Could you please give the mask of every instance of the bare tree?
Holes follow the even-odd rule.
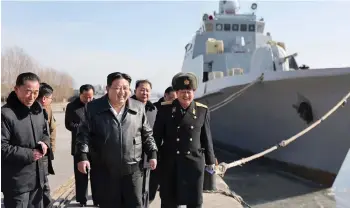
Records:
[[[2,97],[8,95],[12,90],[15,83],[16,78],[20,73],[27,72],[32,72],[36,73],[40,77],[41,81],[50,84],[54,89],[54,101],[60,102],[67,99],[73,95],[73,78],[68,74],[64,72],[61,72],[53,68],[44,68],[40,67],[38,63],[21,48],[16,46],[14,47],[5,49],[1,56],[2,65],[1,63],[1,91]]]

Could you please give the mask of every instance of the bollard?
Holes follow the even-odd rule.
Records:
[[[204,177],[203,190],[206,191],[216,191],[216,179],[215,175],[217,174],[214,173],[212,174],[205,170],[204,173]]]
[[[217,190],[216,185],[216,173],[210,174],[212,173],[210,173],[206,170],[204,171],[204,175],[203,190],[206,191],[215,191]],[[215,165],[219,164],[218,163],[217,158],[216,160],[216,164]]]

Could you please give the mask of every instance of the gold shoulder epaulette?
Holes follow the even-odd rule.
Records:
[[[160,105],[168,105],[172,104],[172,101],[165,101],[160,103],[162,104]]]
[[[196,102],[196,106],[206,108],[208,108],[208,106],[198,102]]]

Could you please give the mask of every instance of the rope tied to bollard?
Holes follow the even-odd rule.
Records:
[[[229,169],[233,167],[240,166],[253,160],[257,159],[266,155],[276,150],[281,147],[285,147],[314,128],[320,124],[324,121],[338,109],[345,106],[347,102],[347,100],[350,96],[350,90],[337,104],[324,115],[308,127],[301,131],[295,135],[285,140],[283,140],[279,143],[274,146],[270,147],[270,148],[246,158],[243,158],[239,160],[229,163],[222,162],[215,167],[215,172],[222,177],[224,176],[225,172]]]

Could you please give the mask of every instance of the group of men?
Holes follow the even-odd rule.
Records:
[[[148,207],[155,198],[156,193],[159,189],[162,208],[171,208],[186,204],[188,208],[202,208],[203,199],[202,195],[205,167],[209,171],[214,170],[215,158],[211,134],[209,109],[204,105],[193,100],[195,91],[198,84],[195,75],[188,73],[178,73],[172,80],[172,86],[166,89],[163,97],[157,102],[153,103],[149,101],[153,83],[147,80],[136,80],[134,96],[131,96],[131,77],[124,73],[116,72],[108,75],[107,80],[106,94],[100,98],[94,99],[94,88],[90,85],[80,86],[80,96],[66,106],[65,125],[68,130],[72,132],[72,149],[71,153],[74,158],[74,169],[76,184],[76,199],[83,208],[87,204],[88,176],[90,172],[93,205],[105,208],[119,207],[132,208]],[[25,184],[25,188],[16,191],[28,195],[25,207],[38,207],[32,196],[38,196],[38,191],[45,190],[47,179],[44,173],[43,181],[34,179],[40,179],[40,166],[45,160],[40,158],[47,154],[49,162],[53,157],[53,149],[48,136],[55,137],[48,132],[49,126],[44,124],[41,131],[38,124],[29,128],[32,121],[32,113],[28,113],[25,121],[2,121],[2,155],[7,163],[12,163],[11,172],[6,177],[14,182],[8,186],[16,190],[19,180],[27,179],[26,173],[34,180]],[[18,197],[9,189],[6,195],[2,186],[6,207],[6,199],[15,202],[19,202]],[[34,160],[26,160],[29,156],[23,156],[21,148],[31,148]],[[21,103],[31,109],[34,104],[29,105],[21,101],[17,88],[22,85],[16,83],[15,92]],[[36,90],[27,84],[23,84],[27,94]],[[31,136],[23,143],[21,138],[31,130]],[[17,123],[25,123],[26,129],[17,125],[18,129],[13,124]],[[18,168],[14,168],[13,160],[17,160]],[[38,109],[43,106],[43,102],[38,103]],[[12,106],[12,113],[16,114],[16,109]],[[20,172],[30,168],[32,172]],[[24,207],[18,205],[14,206],[8,203],[10,207]],[[8,127],[8,131],[3,131],[3,126]],[[7,112],[3,106],[2,115]],[[49,119],[42,119],[46,124]],[[7,144],[3,142],[6,135]],[[40,136],[35,132],[40,130]],[[35,145],[34,141],[42,147]],[[13,174],[19,174],[15,178]],[[12,118],[10,114],[6,117]]]

